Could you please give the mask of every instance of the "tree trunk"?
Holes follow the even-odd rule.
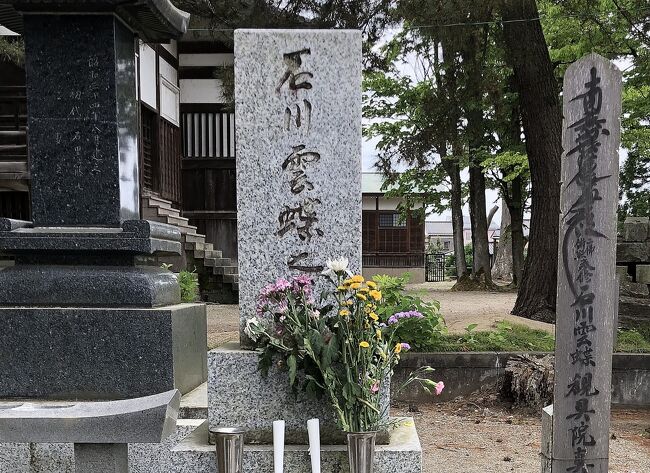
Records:
[[[549,355],[539,358],[532,355],[518,355],[507,361],[504,373],[504,383],[502,387],[502,395],[506,398],[512,400],[516,406],[523,407],[543,408],[553,401],[554,380],[555,376],[554,367],[554,355]]]
[[[511,193],[512,197],[511,201],[508,205],[510,218],[511,222],[510,229],[512,252],[512,282],[513,286],[517,287],[521,284],[524,264],[524,252],[525,242],[523,230],[523,218],[524,204],[523,179],[517,176],[512,182],[512,186]]]
[[[452,224],[455,260],[457,278],[460,279],[467,271],[467,264],[464,249],[464,225],[462,211],[462,183],[460,175],[460,167],[456,158],[442,158],[443,166],[447,173],[451,181],[450,200],[452,215]],[[453,150],[455,156],[457,150]]]
[[[511,219],[509,210],[504,198],[502,198],[502,208],[500,228],[500,234],[499,243],[494,262],[492,266],[492,276],[493,280],[500,280],[511,281],[513,278],[513,264],[511,226]]]
[[[486,281],[491,280],[488,239],[487,235],[488,231],[486,212],[485,183],[485,178],[482,168],[474,164],[470,166],[470,196],[469,201],[472,232],[473,256],[473,272],[476,277],[482,273],[486,275]]]
[[[504,34],[509,58],[513,65],[522,114],[522,118],[531,175],[532,194],[530,239],[521,284],[512,314],[547,322],[554,322],[555,318],[559,216],[561,137],[562,115],[555,77],[540,22],[534,19],[539,16],[535,0],[504,0],[503,5]]]
[[[490,287],[491,283],[489,252],[487,233],[488,229],[486,214],[485,178],[478,154],[484,141],[484,120],[482,104],[483,94],[482,86],[483,82],[483,58],[481,54],[481,45],[484,52],[487,45],[487,38],[482,46],[481,43],[482,32],[476,31],[468,36],[461,52],[463,60],[466,64],[467,93],[466,102],[466,117],[467,121],[466,132],[468,136],[469,154],[469,205],[472,234],[473,256],[473,278],[482,283],[481,279],[485,278],[485,285]],[[486,12],[479,12],[476,18],[483,18]]]

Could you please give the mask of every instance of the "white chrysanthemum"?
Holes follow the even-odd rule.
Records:
[[[244,333],[253,341],[257,341],[259,337],[261,327],[260,322],[257,317],[253,317],[246,320],[244,329]]]
[[[341,258],[331,260],[331,259],[326,262],[327,269],[324,270],[322,274],[327,275],[332,275],[339,274],[345,272],[350,274],[348,269],[349,263],[348,258],[340,257]]]

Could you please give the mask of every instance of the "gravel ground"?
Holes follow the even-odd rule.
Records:
[[[516,292],[489,292],[477,291],[455,292],[449,291],[455,282],[408,284],[408,290],[417,294],[425,300],[436,300],[440,302],[440,310],[445,320],[450,333],[463,333],[466,326],[474,323],[478,325],[477,330],[488,330],[498,321],[504,320],[525,325],[533,328],[545,330],[553,333],[554,325],[527,319],[511,315],[510,312],[514,306],[516,298]]]
[[[510,409],[507,405],[498,403],[492,395],[445,403],[395,407],[392,414],[414,416],[423,451],[424,473],[538,473],[540,469],[539,453],[540,449],[541,423],[537,413]],[[510,315],[516,296],[514,292],[449,292],[450,283],[429,283],[409,286],[409,290],[417,292],[424,298],[438,300],[451,333],[462,332],[468,324],[477,323],[480,329],[488,329],[502,319],[553,332],[553,325],[536,322]],[[613,411],[610,446],[610,473],[650,473],[650,410],[625,409],[617,408]],[[238,305],[208,305],[208,346],[213,348],[226,342],[238,339],[239,322]]]
[[[538,416],[516,410],[510,410],[507,406],[491,404],[483,399],[473,399],[477,402],[465,401],[420,405],[414,408],[420,412],[410,412],[407,407],[393,409],[394,414],[414,416],[423,451],[424,473],[511,473],[540,473],[541,423]],[[612,438],[610,442],[610,473],[650,473],[650,410],[627,409],[615,408],[612,417]]]

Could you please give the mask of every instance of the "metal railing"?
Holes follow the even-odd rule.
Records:
[[[424,267],[425,257],[424,253],[363,253],[363,267],[366,268],[370,267],[393,268],[407,268]]]

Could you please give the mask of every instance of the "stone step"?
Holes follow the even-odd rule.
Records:
[[[196,229],[196,227],[189,225],[174,225],[179,231],[182,235],[184,235],[188,234],[193,235],[197,234]]]
[[[208,414],[207,381],[181,397],[178,419],[206,419]]]
[[[191,251],[213,251],[214,249],[213,244],[211,243],[199,242],[186,242],[185,247],[186,250]],[[218,256],[221,257],[221,255]]]
[[[216,250],[205,250],[204,253],[205,257],[208,258],[223,258],[223,254],[222,251]]]
[[[168,200],[152,195],[147,195],[143,199],[149,206],[154,207],[166,208],[170,209],[173,208],[172,202]]]
[[[208,257],[204,258],[204,266],[214,267],[225,266],[230,266],[232,263],[230,259],[228,258],[217,258]]]
[[[148,220],[160,222],[164,222],[164,219],[160,217],[157,211],[159,209],[156,207],[152,207],[144,205],[143,204],[142,213],[142,218]]]
[[[374,473],[420,473],[422,469],[422,450],[413,419],[407,418],[395,418],[396,426],[390,435],[390,442],[386,445],[375,445]],[[208,442],[208,424],[204,422],[175,446],[171,450],[174,465],[182,466],[183,470],[171,469],[170,472],[190,471],[195,472],[214,472],[216,463],[216,448]],[[273,473],[273,445],[265,444],[257,445],[249,444],[244,446],[243,471],[259,473]],[[338,473],[349,470],[347,447],[343,445],[321,445],[321,473]],[[284,473],[303,473],[311,471],[311,462],[308,445],[286,445],[284,453]]]
[[[223,281],[227,283],[229,283],[238,284],[239,280],[239,275],[237,274],[224,274],[223,277]]]
[[[189,219],[183,217],[165,216],[166,223],[177,226],[181,227],[185,227],[189,226]]]
[[[204,244],[205,242],[205,235],[200,234],[196,233],[198,234],[186,234],[185,237],[186,242],[193,243],[199,243]]]
[[[181,211],[174,208],[158,207],[156,207],[157,213],[159,216],[164,217],[168,216],[181,218]]]
[[[193,255],[195,259],[212,258],[222,258],[223,256],[221,251],[215,250],[194,250]]]
[[[238,273],[238,266],[216,266],[213,268],[213,272],[215,275],[236,274]]]

